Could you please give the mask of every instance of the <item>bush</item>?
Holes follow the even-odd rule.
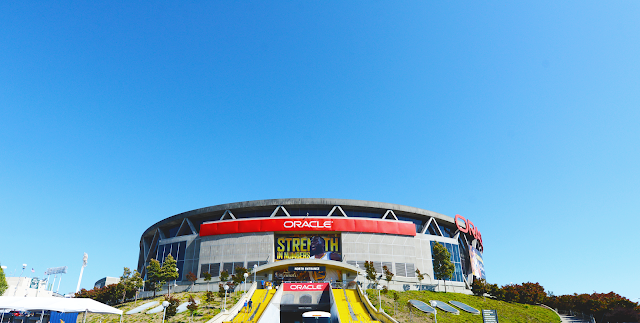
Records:
[[[502,298],[501,300],[509,302],[515,302],[519,300],[519,290],[516,286],[518,285],[514,285],[510,284],[511,285],[506,285],[501,288],[503,292],[502,294]]]
[[[485,279],[477,278],[476,277],[473,281],[472,286],[472,291],[474,295],[478,296],[482,296],[485,294],[490,292],[490,285],[488,284],[487,283]]]
[[[636,317],[640,316],[640,308],[637,303],[632,302],[632,301],[613,292],[605,294],[601,293],[564,295],[560,296],[550,296],[545,300],[545,304],[551,307],[562,310],[569,310],[595,316],[596,320],[601,321],[638,321]]]
[[[75,294],[74,298],[90,298],[99,302],[109,305],[114,305],[120,302],[122,297],[123,288],[123,284],[111,284],[113,285],[108,285],[101,288],[95,288],[90,290],[82,289],[77,293]],[[129,297],[131,295],[126,295]]]
[[[177,307],[179,306],[180,302],[178,298],[174,296],[165,295],[165,301],[167,301],[171,304],[166,308],[166,318],[169,318],[175,315],[176,315]]]
[[[504,291],[496,284],[488,284],[488,293],[492,296],[499,300],[500,300],[504,299]]]
[[[209,291],[205,293],[205,301],[208,302],[212,302],[214,301],[214,297],[215,297],[213,292]]]
[[[526,304],[536,304],[544,302],[545,298],[546,298],[546,294],[543,287],[538,283],[534,283],[528,282],[521,285],[515,285],[518,290],[519,297],[518,302]]]

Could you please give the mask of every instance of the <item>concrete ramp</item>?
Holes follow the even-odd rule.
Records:
[[[257,322],[262,314],[265,310],[274,295],[276,291],[272,289],[270,290],[261,289],[255,291],[251,299],[252,303],[252,309],[250,310],[246,308],[240,311],[234,318],[232,322],[240,322],[253,323]]]

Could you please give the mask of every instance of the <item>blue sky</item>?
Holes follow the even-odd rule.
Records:
[[[537,282],[556,294],[614,291],[637,301],[640,296],[640,256],[636,250],[639,221],[640,73],[640,4],[632,1],[601,2],[553,1],[472,3],[404,2],[158,2],[113,1],[105,4],[70,1],[60,3],[7,1],[0,4],[0,218],[3,228],[0,261],[10,275],[25,262],[40,276],[47,267],[70,266],[59,291],[74,292],[84,251],[90,256],[81,287],[90,288],[100,277],[121,275],[123,266],[136,267],[140,235],[148,226],[169,216],[189,210],[224,203],[267,198],[320,197],[372,200],[414,206],[453,216],[458,213],[473,221],[483,234],[488,281],[499,284]]]

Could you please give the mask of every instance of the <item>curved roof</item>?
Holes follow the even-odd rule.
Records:
[[[142,237],[153,234],[157,228],[174,225],[180,225],[185,218],[189,218],[192,221],[205,219],[222,215],[227,210],[255,211],[256,210],[274,209],[279,206],[284,206],[285,208],[289,206],[306,207],[328,207],[339,206],[351,209],[370,210],[392,210],[396,215],[403,216],[405,215],[431,217],[453,224],[454,220],[452,217],[431,211],[414,207],[388,203],[368,201],[344,199],[320,198],[287,198],[285,199],[271,199],[240,202],[223,204],[201,208],[181,213],[167,218],[158,222],[151,226],[143,233]]]

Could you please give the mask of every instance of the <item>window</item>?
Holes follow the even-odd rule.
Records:
[[[200,278],[205,278],[204,274],[205,272],[209,272],[210,273],[212,277],[218,277],[219,275],[220,264],[218,263],[215,263],[211,264],[203,264],[201,265]]]
[[[439,227],[445,237],[452,238],[454,237],[454,234],[455,230],[449,227],[443,225],[439,225]]]
[[[167,236],[168,238],[175,237],[178,231],[179,227],[180,226],[176,226],[171,228],[168,230],[168,236]]]
[[[400,277],[415,277],[415,267],[413,263],[396,263],[396,275]]]
[[[209,272],[209,266],[211,265],[207,264],[203,264],[202,266],[201,264],[200,277],[201,278],[205,278],[204,273]]]
[[[396,275],[402,277],[406,277],[406,264],[404,263],[396,263]]]
[[[393,270],[392,263],[390,262],[382,262],[383,269],[385,265],[386,266],[388,270],[392,272],[393,274]]]
[[[431,250],[433,254],[433,247],[435,243],[439,243],[445,247],[449,251],[450,255],[450,261],[454,264],[455,268],[453,275],[450,279],[446,279],[444,280],[463,282],[463,276],[462,265],[460,255],[459,246],[456,244],[447,243],[431,241]]]
[[[223,266],[223,271],[226,271],[229,275],[230,276],[234,274],[235,267],[233,266],[233,262],[229,263],[224,263]]]
[[[184,274],[183,273],[184,262],[186,250],[186,240],[181,242],[171,243],[169,244],[159,245],[157,249],[156,258],[160,263],[161,266],[164,262],[164,260],[169,254],[177,261],[176,266],[178,269],[178,276],[177,280],[181,281]]]
[[[425,223],[425,221],[420,220],[412,218],[400,216],[397,216],[398,220],[402,221],[406,221],[413,222],[415,226],[416,230],[417,233],[421,232],[423,227]]]
[[[247,263],[247,269],[251,271],[253,271],[253,266],[256,265],[260,266],[265,264],[268,262],[264,261],[250,261],[248,262]]]
[[[235,268],[238,267],[244,267],[244,262],[231,262],[229,263],[224,263],[223,266],[223,270],[226,270],[227,272],[230,276],[234,274],[235,274]]]
[[[380,262],[372,262],[375,270],[377,274],[378,273],[382,273],[383,272],[382,269],[382,263]]]
[[[439,234],[437,229],[433,221],[429,224],[429,226],[426,232],[427,233],[431,235],[439,236],[441,234]]]
[[[378,219],[382,218],[383,214],[381,213],[366,212],[360,211],[356,211],[345,209],[343,207],[343,209],[348,217],[357,217],[370,218],[374,218]],[[336,216],[341,215],[339,211],[340,210],[335,210],[333,216]]]
[[[310,209],[302,208],[304,209],[286,207],[285,205],[286,210],[288,211],[291,216],[327,216],[331,210],[330,208],[328,209]],[[341,215],[338,210],[334,211],[333,217],[334,216]]]

